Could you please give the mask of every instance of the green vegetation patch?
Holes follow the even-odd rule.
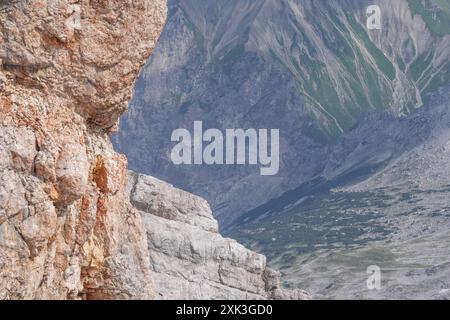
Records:
[[[363,42],[365,46],[368,50],[371,55],[374,59],[378,67],[391,81],[395,80],[396,76],[395,69],[392,63],[384,54],[371,40],[365,30],[356,20],[352,15],[348,15],[347,18],[352,28]]]
[[[432,33],[438,36],[442,36],[450,34],[450,1],[446,0],[408,0],[408,3],[413,15],[420,15],[423,19]]]

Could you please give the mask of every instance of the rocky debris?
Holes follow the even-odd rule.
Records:
[[[217,224],[208,205],[205,200],[176,188],[156,178],[129,172],[129,189],[131,201],[140,211],[146,232],[150,258],[151,276],[153,281],[157,299],[309,299],[309,295],[300,290],[286,290],[281,288],[279,273],[267,268],[265,257],[247,249],[234,240],[224,238],[217,232]]]
[[[153,49],[165,22],[167,9],[165,0],[105,1],[20,0],[1,2],[0,10],[0,299],[144,299],[153,297],[150,275],[148,250],[140,216],[130,204],[126,195],[127,163],[126,158],[115,153],[109,139],[110,132],[115,129],[119,116],[126,108],[136,78],[142,66]]]

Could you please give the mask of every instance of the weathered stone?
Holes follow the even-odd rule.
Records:
[[[36,175],[44,180],[50,180],[48,181],[56,182],[56,165],[55,160],[52,155],[47,152],[43,151],[39,151],[36,156],[34,163],[35,167],[35,171]]]
[[[88,183],[89,171],[89,164],[86,152],[85,147],[79,144],[70,144],[65,146],[61,153],[59,158],[56,163],[56,168],[57,187],[58,191],[61,196],[59,199],[59,203],[67,206],[80,199],[84,194]]]
[[[0,179],[0,299],[76,299],[225,298],[256,299],[280,297],[298,297],[279,288],[279,280],[266,267],[265,257],[246,249],[235,241],[222,238],[206,201],[150,177],[132,175],[127,192],[127,160],[113,151],[109,136],[127,105],[135,78],[153,48],[165,22],[167,9],[165,0],[103,1],[30,0],[6,3],[0,12]],[[130,204],[130,192],[132,201],[141,213]]]
[[[140,210],[146,232],[150,256],[150,265],[157,299],[310,299],[309,295],[300,290],[286,290],[281,288],[279,273],[267,268],[265,257],[249,250],[233,240],[224,238],[217,232],[217,224],[208,205],[203,199],[185,192],[155,178],[130,172],[129,184],[128,188],[132,202]]]
[[[125,191],[127,178],[126,159],[115,153],[109,140],[109,130],[115,126],[120,115],[126,108],[136,76],[153,48],[165,22],[167,9],[165,0],[109,1],[49,1],[34,0],[2,3],[0,14],[0,281],[0,299],[144,299],[153,297],[150,275],[148,249],[139,214],[131,206]]]

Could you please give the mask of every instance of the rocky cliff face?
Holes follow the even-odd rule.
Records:
[[[131,95],[134,81],[142,65],[153,49],[166,19],[166,1],[101,1],[17,0],[0,2],[0,273],[0,299],[69,299],[151,298],[153,294],[148,264],[148,252],[139,214],[130,205],[125,193],[127,178],[127,158],[115,153],[109,140],[109,133],[113,130]]]
[[[131,189],[127,189],[127,159],[114,152],[108,136],[116,127],[119,115],[126,110],[134,81],[142,65],[153,49],[166,20],[166,4],[164,0],[100,1],[18,0],[20,1],[0,1],[0,299],[139,299],[162,298],[307,298],[302,291],[281,291],[277,274],[267,269],[264,257],[247,250],[232,240],[223,239],[217,232],[217,225],[205,201],[169,186],[150,177],[131,175]],[[138,210],[134,209],[129,200],[129,192]]]
[[[178,189],[155,178],[130,172],[129,191],[132,204],[140,211],[146,232],[150,258],[151,277],[153,281],[157,299],[259,299],[310,299],[309,295],[301,290],[286,290],[281,288],[280,274],[266,267],[266,257],[246,249],[234,240],[223,238],[218,232],[218,225],[207,202],[203,199]]]
[[[309,185],[302,186],[255,210],[245,219],[238,220],[233,228],[225,234],[265,254],[271,266],[283,270],[283,279],[293,286],[306,287],[317,298],[340,299],[450,299],[450,255],[449,236],[450,220],[449,191],[450,171],[446,169],[450,166],[450,114],[449,110],[450,87],[446,86],[430,97],[430,103],[408,117],[399,119],[390,115],[373,113],[365,117],[355,129],[343,136],[330,157],[324,175]],[[366,290],[365,283],[367,277],[366,268],[371,265],[379,265],[383,272],[381,290]]]

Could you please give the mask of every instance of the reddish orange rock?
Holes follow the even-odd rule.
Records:
[[[0,264],[0,299],[78,299],[87,298],[110,299],[144,299],[153,297],[149,268],[150,264],[146,240],[139,215],[132,208],[125,193],[127,160],[114,152],[108,135],[116,126],[119,117],[126,109],[136,77],[155,45],[166,19],[167,9],[166,0],[104,1],[31,0],[2,2],[0,13]]]

